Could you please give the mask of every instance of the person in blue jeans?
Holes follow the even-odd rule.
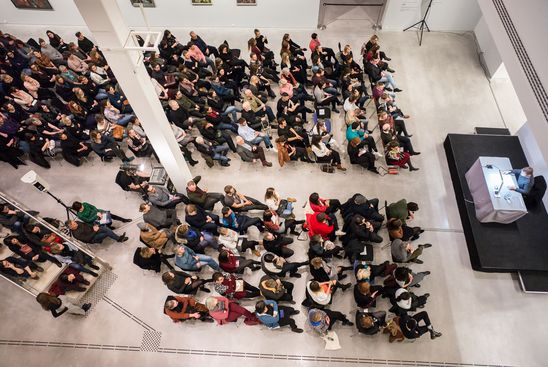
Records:
[[[238,128],[238,134],[249,144],[258,145],[263,141],[267,149],[273,148],[273,146],[268,135],[262,132],[257,131],[247,125],[247,122],[243,117],[238,120],[239,127]]]
[[[184,245],[181,245],[175,249],[175,264],[183,270],[192,271],[196,271],[200,270],[204,266],[208,266],[215,270],[220,270],[218,263],[211,257],[206,255],[200,254],[196,254],[193,250],[188,247]]]
[[[266,326],[271,329],[276,329],[288,325],[290,326],[292,332],[302,333],[303,329],[298,328],[295,321],[291,316],[299,314],[299,311],[287,306],[280,306],[273,300],[258,301],[255,308],[257,318]]]
[[[100,243],[107,237],[112,239],[118,242],[123,242],[127,241],[128,237],[126,237],[125,232],[121,235],[118,235],[108,227],[104,225],[91,225],[87,223],[72,220],[68,220],[65,224],[69,228],[71,232],[73,237],[83,242],[92,244],[95,243]]]
[[[226,156],[230,148],[229,148],[228,144],[224,143],[216,146],[211,143],[207,141],[202,137],[198,135],[195,140],[194,144],[197,150],[204,155],[209,156],[214,160],[219,161],[222,166],[229,166],[230,158]]]

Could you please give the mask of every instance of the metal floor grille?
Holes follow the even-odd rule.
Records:
[[[105,298],[107,292],[116,280],[117,279],[117,275],[111,271],[107,270],[102,273],[92,287],[80,300],[81,304],[87,303],[91,303],[92,305],[91,309],[86,314],[86,318],[93,310],[95,305],[101,300]]]
[[[147,331],[144,331],[140,350],[146,352],[157,352],[160,346],[161,340],[161,332],[155,331],[145,330]]]

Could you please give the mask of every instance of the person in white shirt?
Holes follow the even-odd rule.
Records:
[[[219,235],[218,238],[218,243],[224,247],[228,248],[231,251],[237,256],[244,256],[240,253],[245,253],[247,249],[251,249],[251,251],[255,256],[259,257],[261,254],[257,247],[259,244],[259,242],[250,240],[241,236],[235,231],[225,227],[219,227],[218,230]]]
[[[322,163],[329,163],[333,166],[336,166],[338,170],[346,171],[346,168],[342,166],[340,156],[340,154],[336,151],[327,147],[322,141],[322,138],[317,135],[312,137],[311,148],[316,157],[317,162]]]

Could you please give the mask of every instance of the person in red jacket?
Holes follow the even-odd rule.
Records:
[[[306,216],[307,220],[307,224],[309,231],[309,236],[311,237],[317,234],[321,235],[323,239],[328,239],[332,241],[336,240],[336,236],[343,235],[345,233],[338,231],[337,223],[330,217],[326,213],[320,212],[321,213],[307,214]]]
[[[232,274],[221,272],[215,272],[212,276],[215,291],[221,295],[226,297],[229,299],[233,299],[254,298],[260,296],[260,290],[248,283]]]
[[[222,248],[219,253],[218,259],[220,268],[229,273],[234,273],[243,274],[245,268],[250,268],[253,272],[261,268],[261,263],[258,261],[244,258],[246,257],[238,256],[234,255],[234,253],[228,249]]]
[[[320,197],[318,193],[312,193],[309,197],[309,203],[311,208],[315,213],[324,212],[327,214],[332,214],[339,210],[341,204],[339,200],[335,199],[325,199]]]

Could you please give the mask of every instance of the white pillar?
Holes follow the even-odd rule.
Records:
[[[146,133],[161,163],[165,168],[177,191],[184,192],[187,183],[192,177],[187,164],[180,150],[145,67],[140,59],[140,51],[123,50],[123,46],[130,32],[124,21],[116,0],[74,0],[76,5],[89,29],[93,34],[97,44],[102,51],[117,80],[130,103],[135,113],[139,118]]]

